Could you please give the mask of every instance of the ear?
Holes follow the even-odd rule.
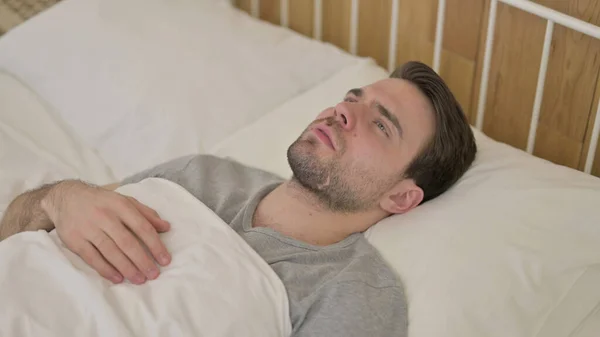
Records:
[[[394,214],[400,214],[405,213],[419,205],[423,199],[424,193],[420,187],[416,185],[414,181],[410,179],[406,179],[401,181],[384,196],[380,203],[380,207],[389,213]]]

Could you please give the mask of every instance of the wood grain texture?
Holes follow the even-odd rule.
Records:
[[[580,167],[582,153],[591,114],[598,73],[600,72],[600,42],[591,38],[560,26],[555,26],[543,98],[534,151],[534,155],[574,168]],[[546,24],[545,20],[506,5],[499,4],[494,45],[488,90],[488,98],[485,110],[484,131],[493,138],[507,143],[521,149],[525,149],[531,119]],[[593,1],[565,1],[539,0],[538,3],[596,24],[600,14],[600,6]],[[488,9],[486,8],[480,35],[480,47],[470,113],[473,122],[477,102],[485,42],[485,31]]]
[[[444,80],[462,107],[466,115],[469,116],[469,110],[474,81],[475,69],[475,61],[469,59],[459,54],[444,49],[442,52],[442,56],[440,66],[440,75]]]
[[[538,130],[534,154],[560,164],[574,168],[578,168],[588,126],[588,122],[592,114],[593,101],[598,75],[600,71],[600,41],[561,26],[555,26],[544,95],[539,123],[544,127]],[[600,23],[600,6],[597,1],[545,1],[539,1],[543,4],[570,15]]]
[[[545,21],[533,15],[500,3],[498,7],[496,32],[494,42],[487,99],[483,131],[494,138],[518,148],[524,149],[526,145],[534,99],[545,28]]]
[[[485,0],[447,0],[446,8],[443,43],[444,49],[459,55],[468,60],[475,61],[477,56],[479,45],[479,35],[482,28],[485,29],[482,25],[485,4]],[[432,40],[436,37],[432,34],[431,38]]]
[[[362,56],[371,57],[382,67],[387,68],[390,32],[392,0],[380,0],[364,1],[359,2],[359,18],[358,41],[358,54]]]
[[[583,169],[586,157],[600,93],[600,41],[557,25],[552,38],[551,51],[534,151],[534,155],[574,168]],[[545,20],[507,5],[500,3],[498,7],[491,67],[485,109],[484,132],[493,138],[525,150],[531,118],[546,24]],[[448,84],[463,107],[470,122],[475,123],[484,52],[489,6],[489,0],[447,0],[444,31],[444,38],[440,74]],[[432,65],[438,0],[400,1],[399,6],[398,35],[396,62],[398,66],[409,60],[417,60]],[[374,58],[381,67],[387,67],[389,33],[392,0],[361,0],[359,10],[358,55]],[[351,0],[322,0],[322,40],[349,51]],[[538,3],[600,26],[600,0],[532,0]],[[314,4],[312,0],[289,0],[289,18],[290,28],[309,37],[313,37]],[[273,23],[279,24],[279,0],[261,0],[260,18]],[[600,145],[594,163],[593,174],[600,176]],[[237,0],[238,7],[250,12],[251,0]]]
[[[464,11],[468,9],[472,13],[482,13],[484,5],[482,0],[448,0],[441,64],[439,73],[451,89],[469,117],[469,112],[476,62],[475,58],[479,41],[478,32],[482,19],[472,19],[464,20]],[[414,60],[420,61],[432,66],[435,37],[435,32],[437,21],[437,0],[424,0],[419,2],[413,1],[400,1],[399,6],[398,40],[397,55],[397,65],[401,65],[407,61]],[[451,29],[458,29],[462,32],[470,31],[464,36],[449,33]]]
[[[289,27],[293,30],[299,33],[312,38],[314,34],[313,30],[314,24],[314,1],[310,0],[289,0],[288,7]]]
[[[477,57],[479,46],[479,36],[482,26],[485,3],[484,0],[447,0],[443,40],[443,49],[440,67],[440,75],[447,83],[461,105],[470,122],[473,123],[470,118],[471,114],[471,105],[477,62]],[[435,35],[432,31],[431,41],[435,40]]]
[[[263,20],[278,25],[281,23],[280,12],[280,0],[260,0],[259,17]]]
[[[397,51],[397,55],[396,64],[399,66],[408,61],[414,60],[419,61],[432,66],[433,58],[434,40],[437,5],[438,0],[422,0],[418,1],[399,1],[399,13]]]
[[[596,86],[596,91],[594,97],[594,103],[592,106],[592,114],[588,121],[586,135],[584,143],[582,149],[581,159],[579,165],[579,170],[583,170],[585,167],[585,162],[586,162],[591,138],[593,126],[596,118],[600,118],[597,114],[598,105],[600,101],[600,76],[598,76]],[[600,177],[600,144],[598,144],[596,150],[593,164],[591,173],[596,176]]]
[[[329,42],[349,52],[350,23],[351,7],[351,0],[322,0],[322,15],[323,19],[322,28],[322,37],[324,41]]]

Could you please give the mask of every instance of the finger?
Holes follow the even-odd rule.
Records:
[[[123,277],[114,267],[110,265],[92,244],[88,241],[82,240],[78,247],[73,249],[69,248],[79,256],[86,263],[90,266],[103,277],[108,280],[116,284],[123,282]]]
[[[145,245],[158,263],[164,266],[170,263],[171,257],[156,230],[140,213],[135,207],[132,210],[120,213],[121,219],[131,231],[135,233]],[[145,263],[141,258],[135,261],[134,256],[127,255],[135,262],[138,261]]]
[[[146,281],[146,277],[144,275],[127,257],[124,253],[107,233],[101,231],[93,237],[90,241],[104,257],[114,267],[127,279],[132,283],[137,284],[142,284]],[[130,232],[129,234],[135,242],[136,240]],[[123,226],[123,231],[128,232]]]
[[[170,229],[170,223],[167,221],[161,218],[159,214],[153,209],[147,206],[140,202],[136,199],[130,196],[129,199],[140,213],[152,224],[159,233],[165,232]]]

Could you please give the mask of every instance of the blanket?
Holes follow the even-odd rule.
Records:
[[[283,284],[265,261],[214,213],[180,186],[162,179],[151,178],[136,184],[122,186],[116,191],[134,197],[155,210],[172,225],[172,230],[161,235],[172,256],[172,264],[161,268],[161,276],[140,286],[126,282],[117,285],[105,280],[63,245],[55,232],[48,233],[41,231],[18,234],[0,243],[0,336],[112,336],[288,336],[291,331],[287,296]]]

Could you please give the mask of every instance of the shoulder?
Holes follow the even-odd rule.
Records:
[[[224,158],[212,155],[203,154],[190,157],[185,167],[179,175],[177,182],[202,201],[225,221],[230,222],[240,209],[250,198],[267,185],[283,182],[282,178],[269,172],[253,167],[248,166],[229,158]]]
[[[267,183],[276,182],[284,179],[272,173],[258,168],[246,165],[235,160],[229,157],[221,157],[210,154],[199,154],[187,157],[186,170],[191,172],[196,171],[210,172],[216,175],[223,174],[227,174],[228,178],[245,177],[251,176],[255,179]]]
[[[315,302],[310,309],[310,316],[318,318],[305,322],[299,330],[305,332],[310,330],[310,333],[297,335],[302,336],[324,335],[331,336],[395,336],[402,337],[407,336],[408,328],[408,308],[403,288],[400,284],[385,277],[379,280],[362,277],[350,277],[346,276],[332,280],[323,286]]]
[[[224,158],[211,155],[203,154],[192,157],[184,169],[185,173],[184,184],[191,185],[195,184],[198,189],[202,188],[205,192],[227,194],[239,194],[239,198],[246,199],[253,195],[267,185],[284,181],[281,177],[261,169],[245,165],[230,158]]]
[[[177,158],[141,172],[125,179],[122,184],[135,183],[147,178],[154,177],[166,179],[180,185],[202,202],[226,221],[230,220],[247,200],[262,188],[269,184],[284,181],[281,177],[266,171],[240,163],[230,158],[225,158],[207,154],[196,154]]]
[[[155,177],[167,179],[177,183],[191,191],[196,187],[206,187],[206,185],[234,184],[241,188],[257,186],[261,186],[283,180],[282,178],[274,174],[258,168],[248,166],[229,158],[220,157],[209,154],[193,154],[172,159],[126,178],[123,180],[123,184],[138,182],[146,178]]]
[[[353,331],[347,331],[346,336],[354,336],[357,330],[361,332],[355,335],[384,336],[407,336],[408,326],[408,308],[405,290],[400,278],[392,268],[386,262],[374,246],[372,246],[362,234],[352,246],[354,257],[324,289],[326,293],[331,294],[339,306],[347,307],[345,315],[358,318],[358,323],[347,326]]]
[[[369,243],[363,234],[358,234],[358,239],[352,244],[344,249],[350,250],[350,258],[346,264],[335,277],[333,281],[338,282],[360,282],[372,287],[378,288],[395,287],[402,290],[403,286],[400,278],[387,262],[383,258],[377,249]]]

